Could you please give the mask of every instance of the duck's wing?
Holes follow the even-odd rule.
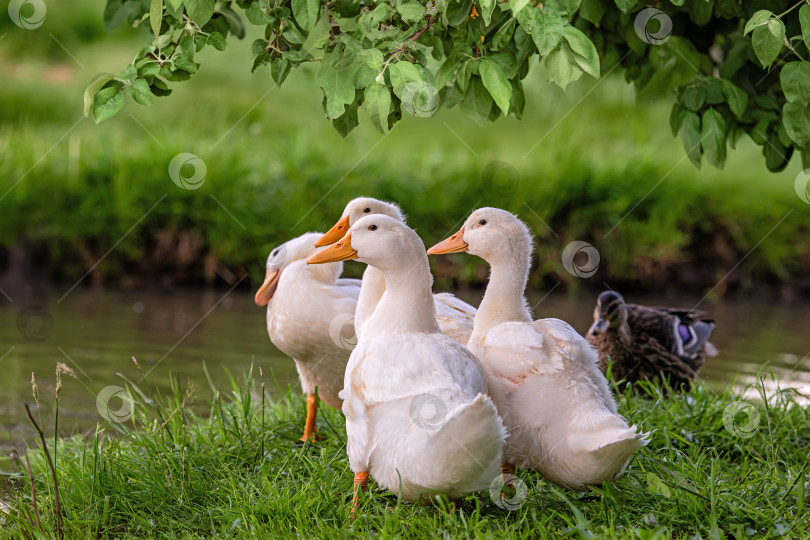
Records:
[[[436,311],[436,316],[439,326],[443,333],[455,341],[461,344],[466,345],[473,330],[475,316],[477,311],[474,307],[459,299],[454,295],[447,293],[434,294],[434,300]]]
[[[685,361],[692,363],[694,369],[698,369],[703,363],[703,354],[716,355],[716,349],[708,340],[714,328],[715,324],[713,320],[706,318],[704,312],[662,307],[649,307],[630,304],[628,308],[628,323],[634,336],[644,336],[656,340],[669,352],[680,357]]]

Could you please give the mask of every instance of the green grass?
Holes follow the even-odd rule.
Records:
[[[631,88],[614,74],[598,82],[582,79],[565,93],[545,82],[546,75],[536,68],[528,78],[525,120],[506,119],[481,128],[455,110],[442,110],[430,120],[408,117],[384,138],[365,122],[344,142],[324,119],[312,68],[294,72],[282,87],[275,89],[266,70],[250,75],[249,38],[231,43],[225,53],[206,51],[200,73],[148,109],[129,102],[117,117],[97,126],[86,118],[65,135],[81,116],[81,91],[96,72],[121,70],[144,39],[122,29],[109,39],[95,31],[80,32],[69,5],[52,5],[44,26],[34,32],[8,27],[0,67],[8,75],[0,90],[0,193],[1,197],[0,246],[24,245],[46,277],[74,280],[92,267],[96,283],[149,282],[165,276],[183,284],[217,282],[224,269],[260,280],[269,247],[309,230],[323,230],[332,225],[348,199],[364,194],[399,201],[427,244],[440,240],[476,205],[500,206],[519,213],[539,236],[535,283],[601,287],[602,282],[650,290],[674,284],[696,289],[709,289],[745,256],[745,261],[722,285],[751,289],[765,283],[796,283],[810,264],[808,207],[794,194],[793,181],[801,166],[795,161],[783,174],[768,173],[755,145],[743,138],[724,169],[694,169],[668,127],[669,99],[637,101]],[[595,244],[603,259],[598,274],[588,281],[575,279],[562,268],[561,249],[575,239]],[[167,173],[168,162],[179,152],[197,153],[207,164],[206,183],[197,191],[185,191],[172,184]],[[481,282],[485,275],[472,258],[452,258],[436,264],[437,281]],[[512,163],[520,179],[504,188],[482,178],[488,162]],[[80,2],[86,17],[101,12],[103,2]],[[47,34],[56,36],[85,68],[81,68]],[[93,266],[115,244],[101,265]]]
[[[303,446],[294,444],[303,422],[303,400],[295,393],[273,401],[265,391],[265,379],[249,374],[226,391],[215,391],[209,404],[191,407],[196,392],[173,381],[173,395],[161,397],[150,394],[148,385],[129,386],[134,398],[133,422],[100,424],[95,435],[59,440],[57,471],[67,538],[127,537],[158,538],[249,537],[368,538],[524,538],[555,537],[658,538],[665,537],[739,538],[806,537],[810,532],[810,512],[806,511],[810,433],[810,409],[794,404],[795,394],[789,389],[750,405],[729,391],[713,392],[701,384],[685,395],[665,396],[648,387],[641,395],[624,394],[618,397],[621,413],[653,434],[650,444],[636,454],[625,474],[616,481],[584,494],[561,491],[527,470],[518,474],[527,487],[527,499],[513,512],[498,507],[487,492],[474,494],[458,502],[455,509],[398,503],[396,496],[374,487],[363,498],[359,519],[348,521],[352,478],[345,452],[345,433],[341,413],[325,407],[319,423],[325,440]],[[38,537],[33,518],[28,476],[17,458],[13,494],[0,538]],[[43,528],[55,531],[53,486],[42,452],[35,448],[29,451]],[[741,406],[760,415],[755,428],[744,437],[724,425],[724,415]],[[736,416],[738,428],[750,419],[744,412]]]

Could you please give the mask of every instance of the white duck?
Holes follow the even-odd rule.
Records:
[[[483,363],[491,395],[509,433],[504,449],[504,475],[513,474],[515,466],[534,468],[551,482],[568,489],[582,491],[591,485],[613,480],[623,472],[633,453],[648,442],[645,434],[640,434],[619,415],[606,381],[597,366],[598,354],[570,325],[556,318],[533,321],[524,297],[532,254],[532,237],[527,227],[511,213],[496,208],[481,208],[472,213],[459,232],[430,249],[429,255],[465,251],[483,258],[491,267],[490,280],[477,314],[469,348]]]
[[[339,392],[342,388],[345,368],[355,341],[351,324],[360,289],[360,281],[355,279],[339,279],[342,269],[342,263],[314,266],[306,265],[306,259],[320,251],[314,244],[321,233],[306,233],[275,248],[267,259],[265,280],[255,296],[255,303],[260,306],[267,305],[267,328],[271,342],[281,351],[294,359],[303,391],[307,394],[307,417],[302,442],[315,437],[317,430],[316,418],[318,405],[315,392],[316,386],[320,398],[332,407],[341,408]]]
[[[431,285],[432,279],[424,246],[417,234],[394,217],[373,215],[359,219],[341,241],[309,259],[310,264],[355,259],[382,271],[387,288],[365,327],[347,365],[343,394],[348,440],[347,449],[351,468],[355,473],[355,486],[364,489],[370,474],[379,484],[410,501],[427,500],[438,493],[452,499],[486,487],[499,475],[498,466],[505,432],[495,407],[488,396],[483,372],[479,363],[467,349],[442,333],[436,321]],[[358,502],[356,488],[353,510]]]
[[[441,331],[462,345],[466,345],[472,333],[476,309],[453,295],[448,293],[439,293],[433,295],[437,320]],[[326,246],[340,240],[357,220],[365,216],[377,214],[389,216],[405,224],[406,220],[401,210],[397,205],[372,198],[362,197],[350,201],[345,208],[341,219],[325,234],[316,242],[315,246]],[[364,322],[368,319],[382,297],[386,287],[383,272],[369,265],[363,275],[361,291],[355,316],[355,326],[358,336],[361,335]]]

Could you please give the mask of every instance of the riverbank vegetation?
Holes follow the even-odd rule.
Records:
[[[759,402],[746,402],[730,391],[713,391],[701,384],[685,395],[665,395],[651,387],[617,397],[622,415],[651,433],[651,442],[635,456],[623,477],[587,493],[562,492],[529,471],[520,471],[517,493],[507,493],[510,509],[505,508],[496,487],[460,500],[455,507],[399,504],[395,495],[373,487],[364,498],[358,520],[349,521],[352,475],[346,458],[344,421],[340,412],[324,407],[320,421],[321,440],[304,446],[295,444],[304,417],[304,400],[293,390],[273,400],[267,392],[273,377],[251,372],[225,389],[197,389],[174,378],[169,395],[155,395],[147,382],[122,382],[128,389],[111,400],[95,431],[47,443],[54,461],[65,537],[90,538],[111,536],[160,538],[243,537],[279,538],[294,535],[308,538],[389,537],[499,538],[578,537],[637,538],[663,537],[742,538],[802,537],[810,533],[810,515],[807,511],[809,472],[806,458],[810,441],[810,409],[794,405],[795,393],[787,388]],[[58,533],[54,484],[48,462],[31,437],[32,448],[0,463],[11,474],[12,494],[4,505],[0,538],[36,537],[43,531]],[[47,434],[55,419],[38,417]],[[214,397],[199,403],[201,392]]]
[[[810,290],[805,270],[810,264],[809,207],[794,192],[798,161],[779,174],[768,173],[755,145],[743,138],[722,172],[707,166],[698,173],[668,130],[669,101],[637,100],[632,89],[615,73],[596,81],[579,80],[565,93],[546,82],[547,75],[537,68],[526,81],[527,111],[523,120],[505,119],[482,129],[458,111],[441,110],[431,119],[406,118],[385,138],[364,122],[344,141],[313,106],[321,100],[307,67],[294,72],[281,88],[268,86],[269,73],[251,74],[244,52],[251,40],[233,43],[225,53],[205,51],[205,67],[194,80],[178,87],[175,96],[146,108],[127,105],[118,116],[97,126],[82,116],[81,91],[95,73],[117,69],[139,38],[124,28],[102,42],[101,7],[88,0],[68,19],[69,6],[51,6],[42,28],[28,31],[6,24],[0,61],[7,82],[0,89],[0,146],[4,157],[0,164],[0,271],[74,281],[89,271],[88,284],[222,284],[248,274],[258,282],[269,247],[307,230],[324,230],[333,224],[348,199],[362,194],[398,201],[428,245],[447,235],[472,208],[483,205],[501,206],[522,215],[538,236],[534,285],[575,287],[631,286],[640,291],[676,287],[707,291],[720,281],[715,292],[773,284],[789,290]],[[590,279],[575,278],[562,267],[561,250],[573,240],[589,242],[600,252],[600,267]],[[199,189],[187,190],[175,185],[167,172],[171,159],[181,152],[196,154],[206,165],[206,177]],[[476,259],[458,257],[434,263],[438,283],[480,284],[486,274]]]

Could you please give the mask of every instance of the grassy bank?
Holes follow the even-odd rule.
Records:
[[[269,247],[294,235],[331,226],[348,199],[365,194],[400,202],[427,244],[441,239],[476,205],[500,206],[519,213],[538,235],[536,284],[603,287],[602,282],[658,290],[669,285],[708,290],[742,260],[718,290],[772,283],[810,290],[805,270],[810,264],[810,209],[793,192],[798,162],[777,176],[767,172],[751,141],[740,140],[724,171],[693,168],[669,130],[667,101],[638,101],[617,72],[599,81],[578,81],[566,94],[545,82],[546,75],[536,68],[528,77],[525,120],[502,120],[481,129],[457,110],[442,110],[430,119],[407,118],[385,138],[364,123],[344,141],[324,119],[312,69],[295,73],[276,90],[267,72],[249,73],[250,36],[222,53],[206,52],[200,74],[148,109],[129,102],[116,118],[97,126],[81,116],[81,91],[96,72],[118,72],[139,47],[140,39],[124,29],[107,39],[99,30],[102,1],[84,0],[80,11],[87,26],[81,33],[70,6],[53,5],[42,28],[29,32],[7,25],[0,65],[7,79],[0,89],[0,198],[0,272],[13,261],[20,261],[22,275],[74,280],[89,270],[96,283],[213,283],[247,273],[258,281]],[[589,242],[598,249],[602,260],[597,274],[588,280],[576,279],[562,268],[561,251],[574,239]],[[191,192],[172,184],[167,171],[170,160],[180,152],[192,152],[204,160],[208,172],[203,186]],[[486,273],[470,258],[447,259],[436,268],[439,280],[480,283]],[[487,173],[492,162],[509,164],[494,179]]]
[[[513,512],[497,506],[488,492],[474,494],[459,502],[455,510],[399,504],[394,495],[372,487],[355,522],[348,521],[352,477],[345,454],[345,434],[341,413],[326,408],[319,424],[325,439],[314,444],[294,445],[303,421],[303,400],[295,393],[273,402],[265,392],[264,377],[248,377],[215,394],[211,403],[192,406],[196,392],[175,382],[173,396],[152,396],[147,384],[129,385],[133,405],[131,421],[100,423],[96,433],[60,441],[49,449],[56,457],[65,535],[71,538],[124,537],[303,537],[308,538],[391,537],[498,538],[577,537],[640,538],[663,537],[742,538],[803,537],[810,533],[810,513],[806,512],[808,485],[807,453],[810,442],[810,409],[792,405],[792,391],[784,391],[765,403],[748,404],[729,392],[715,393],[700,385],[684,396],[664,397],[650,390],[642,396],[619,396],[620,412],[652,433],[651,443],[636,455],[624,476],[614,483],[584,494],[560,491],[528,471],[518,473],[527,488],[525,501],[516,500]],[[13,476],[14,489],[0,537],[37,536],[29,479],[21,456],[1,468],[18,470]],[[36,449],[29,452],[42,528],[56,531],[53,482],[43,454]],[[40,418],[47,432],[54,419]],[[110,409],[121,409],[117,400]]]

